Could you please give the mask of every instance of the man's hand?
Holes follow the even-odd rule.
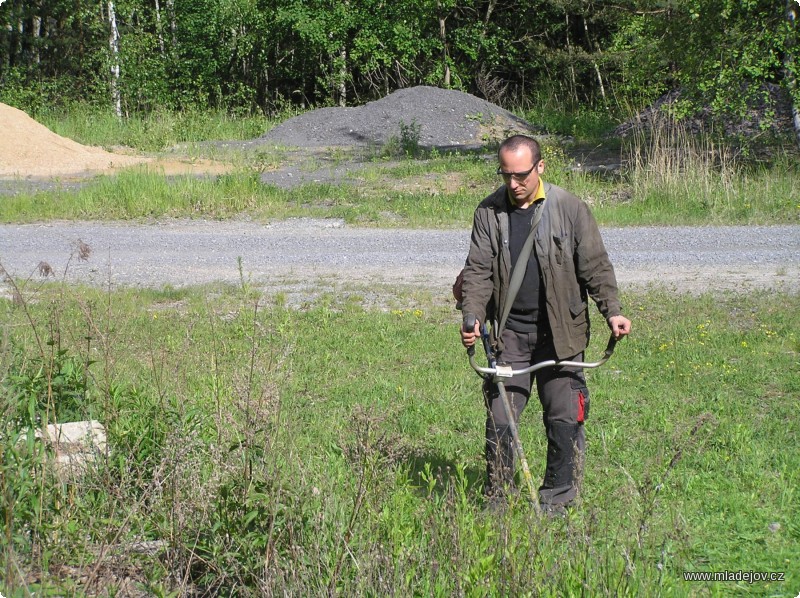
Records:
[[[469,348],[475,344],[476,340],[480,335],[480,322],[476,320],[473,331],[465,331],[463,325],[460,330],[462,343],[464,347]]]
[[[631,321],[621,315],[609,317],[607,321],[615,340],[617,340],[629,334],[631,330]]]

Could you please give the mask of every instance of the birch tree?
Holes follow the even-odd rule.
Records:
[[[108,0],[107,8],[109,25],[110,31],[109,35],[110,65],[110,73],[111,77],[110,84],[112,104],[115,113],[117,117],[122,117],[122,111],[120,85],[120,38],[117,23],[115,8],[113,0]]]
[[[800,11],[800,4],[792,0],[787,0],[786,5],[786,19],[789,31],[783,61],[783,67],[786,84],[790,94],[792,103],[792,117],[796,141],[800,148],[800,89],[797,82],[798,76],[798,62],[796,57],[798,29],[798,14]]]
[[[157,34],[158,43],[162,59],[165,59],[165,46],[164,42],[162,22],[160,5],[159,0],[155,0],[156,35]]]

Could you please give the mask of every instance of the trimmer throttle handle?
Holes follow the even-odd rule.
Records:
[[[477,321],[476,315],[467,313],[469,314],[464,314],[463,321],[463,328],[465,332],[473,332]]]
[[[464,314],[463,321],[463,330],[466,332],[474,332],[475,327],[477,320],[476,315],[467,313],[469,314]],[[475,348],[474,344],[466,349],[469,356],[473,356],[475,353]]]

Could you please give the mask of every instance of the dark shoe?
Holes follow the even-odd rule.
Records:
[[[492,515],[501,515],[505,513],[508,508],[508,502],[506,496],[500,496],[496,494],[492,494],[484,497],[483,512]]]
[[[562,519],[567,517],[569,504],[563,503],[540,503],[539,506],[542,514],[551,519]]]

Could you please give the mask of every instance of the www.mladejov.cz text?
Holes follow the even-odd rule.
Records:
[[[684,581],[743,581],[748,583],[767,582],[781,582],[785,580],[785,572],[766,572],[738,570],[739,571],[695,572],[683,572]]]

